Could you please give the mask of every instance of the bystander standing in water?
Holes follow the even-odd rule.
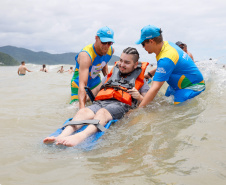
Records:
[[[39,70],[43,72],[48,72],[48,71],[45,64],[43,64],[43,67]]]
[[[178,41],[177,43],[176,41],[176,45],[177,45],[185,52],[190,56],[193,61],[194,61],[193,55],[187,50],[187,45],[186,44],[181,42],[182,41]]]
[[[62,73],[64,72],[63,66],[60,67],[62,68],[58,70],[57,73],[59,72]]]
[[[73,67],[69,67],[71,68],[67,71],[70,75],[73,71],[74,73]]]
[[[28,70],[26,66],[25,65],[25,61],[22,61],[21,64],[18,69],[18,75],[22,76],[26,74],[26,71],[31,72],[33,71]]]

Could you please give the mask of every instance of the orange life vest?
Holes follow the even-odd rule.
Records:
[[[117,61],[115,65],[107,76],[107,79],[105,83],[97,95],[95,99],[95,101],[100,100],[113,99],[113,98],[131,106],[132,104],[132,99],[131,95],[127,92],[128,89],[132,89],[134,87],[138,90],[143,86],[144,82],[144,75],[146,68],[149,64],[146,62],[139,62],[137,68],[127,76],[125,78],[121,77],[120,76],[120,72],[117,63],[118,63]]]

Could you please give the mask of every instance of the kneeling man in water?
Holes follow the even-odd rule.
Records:
[[[147,62],[138,62],[139,56],[138,51],[134,48],[129,47],[125,49],[121,55],[120,59],[108,75],[104,77],[103,82],[104,82],[97,95],[93,104],[90,106],[80,109],[75,116],[72,121],[90,120],[94,119],[96,120],[100,120],[99,123],[104,127],[111,119],[120,119],[131,109],[136,107],[138,103],[142,101],[144,96],[149,89],[149,87],[144,77],[145,70],[148,64]],[[43,140],[45,144],[56,142],[56,145],[63,145],[71,147],[77,145],[83,141],[90,136],[98,131],[97,127],[93,125],[89,125],[85,130],[75,134],[70,135],[75,131],[82,127],[81,125],[72,126],[70,125],[65,128],[61,134],[57,137],[48,137]]]
[[[140,107],[146,106],[150,102],[152,101],[166,80],[169,86],[164,96],[174,96],[174,104],[179,104],[193,98],[198,95],[205,90],[205,84],[203,76],[200,71],[196,65],[188,55],[172,42],[164,41],[163,42],[163,38],[161,29],[151,25],[149,25],[144,27],[141,31],[141,35],[140,39],[135,44],[142,44],[143,48],[150,54],[155,53],[157,61],[157,68],[154,69],[148,72],[148,76],[150,77],[154,76],[151,88],[147,93],[142,101],[139,106]]]

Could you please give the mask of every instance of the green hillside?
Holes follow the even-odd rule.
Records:
[[[18,61],[25,61],[26,63],[41,64],[55,65],[56,64],[68,64],[75,65],[75,56],[78,54],[76,53],[70,52],[72,53],[56,54],[52,54],[45,52],[35,52],[24,48],[20,48],[12,46],[2,46],[4,47],[0,47],[0,52],[6,53],[7,54],[11,56]],[[109,64],[112,65],[113,65],[115,61],[119,60],[119,57],[115,56],[113,56]]]
[[[14,59],[14,58],[9,55],[5,53],[0,52],[0,66],[15,66],[19,65],[19,62]]]

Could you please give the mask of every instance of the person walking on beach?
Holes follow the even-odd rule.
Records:
[[[59,72],[62,73],[64,72],[63,66],[60,67],[62,68],[58,70],[57,73]]]
[[[31,72],[33,71],[28,70],[26,66],[25,65],[25,61],[22,61],[21,64],[18,69],[18,75],[22,76],[26,74],[26,71]]]
[[[124,49],[121,55],[120,59],[108,75],[104,77],[103,82],[103,86],[97,95],[94,102],[91,106],[85,107],[80,109],[74,117],[72,121],[78,121],[89,120],[89,121],[94,119],[99,121],[99,123],[102,127],[106,125],[109,120],[116,119],[120,119],[131,109],[136,107],[138,103],[142,101],[143,97],[147,92],[149,90],[149,86],[144,78],[144,74],[148,63],[146,62],[138,62],[139,58],[139,52],[134,48],[129,47]],[[93,125],[88,125],[86,129],[78,133],[71,135],[71,134],[82,126],[80,125],[68,125],[58,137],[47,137],[42,141],[46,144],[56,142],[57,145],[64,145],[70,147],[77,145],[83,141],[88,137],[98,131],[97,127]]]
[[[43,67],[39,70],[43,72],[48,72],[48,71],[45,64],[43,64]]]
[[[157,61],[157,67],[148,72],[150,78],[154,76],[151,88],[149,90],[140,104],[139,107],[143,107],[153,100],[165,81],[169,84],[169,86],[165,94],[167,96],[174,95],[174,104],[179,104],[198,95],[205,90],[205,84],[203,76],[200,71],[196,65],[189,56],[173,43],[167,41],[163,41],[162,32],[160,28],[150,25],[144,27],[141,31],[141,35],[140,39],[135,44],[142,44],[143,48],[150,54],[155,53]]]
[[[185,52],[190,56],[193,61],[194,61],[193,55],[187,50],[187,45],[186,44],[181,42],[182,41],[178,41],[177,43],[176,41],[176,45],[177,45]]]
[[[95,37],[95,43],[85,46],[78,54],[75,58],[76,64],[75,71],[71,81],[71,103],[78,100],[79,102],[79,108],[84,108],[86,101],[86,92],[84,88],[86,85],[91,89],[94,95],[98,94],[97,93],[97,89],[99,88],[101,81],[99,73],[102,72],[105,77],[108,73],[108,66],[107,64],[110,60],[114,52],[114,50],[111,45],[115,42],[113,38],[114,34],[113,30],[106,26],[99,29]]]

